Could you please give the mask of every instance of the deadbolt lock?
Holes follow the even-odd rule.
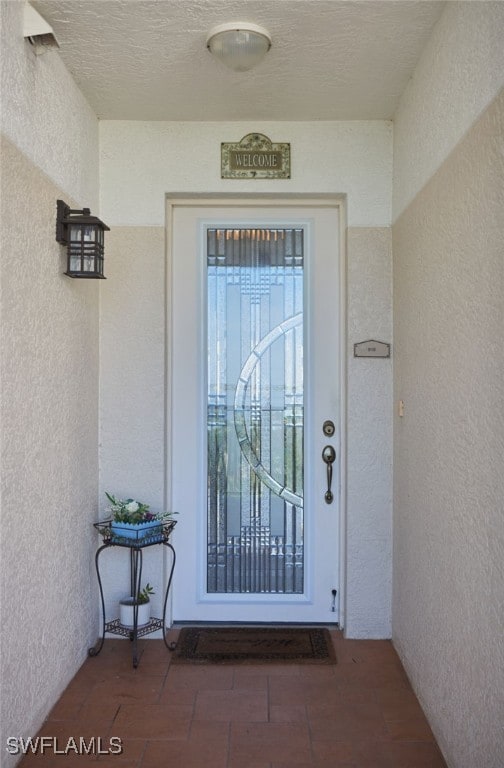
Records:
[[[327,421],[324,421],[322,429],[323,429],[323,434],[328,437],[332,437],[334,435],[335,431],[335,427],[334,423],[330,420],[325,420]]]

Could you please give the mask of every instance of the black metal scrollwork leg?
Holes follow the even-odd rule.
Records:
[[[132,597],[134,598],[133,611],[133,618],[134,616],[132,638],[133,646],[132,651],[133,665],[136,669],[138,665],[138,653],[137,649],[138,633],[138,597],[141,587],[142,565],[143,560],[142,549],[138,548],[135,549],[131,548],[131,577]]]
[[[88,649],[88,655],[93,657],[99,654],[102,648],[104,643],[106,627],[105,612],[105,604],[102,583],[99,568],[99,557],[102,551],[110,546],[110,543],[106,543],[97,550],[95,557],[95,566],[98,582],[101,602],[102,622],[102,634],[95,645]]]
[[[170,650],[174,650],[168,643],[166,639],[166,617],[167,601],[170,590],[175,566],[176,556],[175,551],[173,547],[170,542],[167,541],[163,544],[170,549],[172,553],[172,563],[169,577],[165,593],[164,603],[163,607],[162,626],[162,631],[163,639],[165,646]]]

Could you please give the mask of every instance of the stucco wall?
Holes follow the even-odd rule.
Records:
[[[451,4],[440,24],[452,21],[442,59],[450,62],[451,77],[441,101],[436,101],[439,88],[432,83],[432,116],[425,118],[425,130],[434,142],[433,121],[440,131],[444,123],[452,148],[425,185],[414,179],[410,190],[416,193],[393,226],[395,364],[394,369],[394,400],[404,399],[404,418],[394,417],[394,558],[393,639],[451,768],[499,768],[504,754],[503,728],[504,648],[502,643],[504,578],[504,482],[501,463],[504,452],[504,356],[499,341],[504,325],[504,264],[501,251],[504,238],[504,171],[502,150],[504,133],[504,96],[501,92],[482,113],[476,82],[464,99],[474,107],[472,127],[460,126],[458,135],[450,121],[451,93],[459,93],[466,85],[464,61],[495,53],[496,31],[500,31],[499,59],[504,43],[504,7],[499,12],[494,4],[478,3],[476,12],[465,4]],[[408,94],[401,108],[395,138],[401,150],[395,155],[396,177],[407,177],[402,158],[407,146],[418,167],[438,150],[424,153],[416,139],[421,132],[428,104]],[[477,25],[466,29],[466,41],[472,34],[479,51],[454,45],[451,34],[470,14]],[[418,77],[436,77],[436,70],[422,62]],[[416,85],[417,93],[429,93],[429,81]],[[417,120],[417,130],[408,137],[408,127]],[[488,41],[479,36],[482,26],[488,30]]]
[[[353,637],[390,637],[391,575],[391,480],[392,386],[390,361],[353,361],[353,342],[376,337],[391,341],[390,219],[391,203],[391,125],[383,122],[343,123],[176,124],[104,121],[100,126],[101,211],[105,220],[115,227],[107,257],[109,279],[101,294],[101,373],[100,496],[103,501],[105,490],[140,496],[157,508],[163,508],[165,455],[165,367],[163,326],[166,297],[164,280],[165,258],[165,194],[277,194],[342,193],[347,195],[350,326],[348,340],[349,383],[348,394],[348,465],[366,469],[365,481],[359,482],[354,471],[349,480],[347,513],[348,583],[346,607],[346,631]],[[265,181],[221,180],[220,175],[220,142],[238,140],[253,129],[265,133],[275,141],[291,141],[293,176],[292,180]],[[122,564],[113,562],[107,575],[115,598],[121,593]],[[118,426],[122,425],[129,439],[121,441]]]
[[[0,412],[2,435],[0,452],[1,654],[1,764],[7,768],[19,759],[5,752],[7,736],[33,736],[58,697],[80,665],[98,632],[97,595],[93,558],[96,541],[91,524],[97,516],[98,326],[98,286],[96,281],[74,281],[64,276],[64,251],[55,241],[56,200],[61,197],[73,206],[92,205],[98,200],[97,122],[54,53],[36,57],[22,37],[22,2],[2,3],[2,110],[1,177],[0,346],[2,373]]]
[[[1,95],[0,124],[2,133],[13,141],[17,147],[61,189],[70,197],[96,212],[98,207],[98,122],[92,110],[65,67],[56,51],[36,56],[29,41],[23,39],[23,12],[24,0],[0,0],[1,42],[0,73]]]
[[[394,150],[393,215],[394,219],[402,212],[451,152],[453,148],[487,106],[504,83],[504,3],[492,2],[448,2],[443,13],[423,51],[413,76],[403,94],[394,118]]]
[[[347,474],[348,482],[347,546],[347,603],[346,632],[349,637],[374,638],[389,637],[391,622],[392,546],[392,486],[389,481],[392,471],[392,359],[353,358],[353,343],[371,338],[388,342],[392,342],[392,273],[391,228],[351,228],[348,232],[347,252],[348,314],[348,396],[347,416],[348,448]]]
[[[166,465],[165,424],[165,232],[163,227],[114,227],[107,238],[106,280],[101,287],[101,317],[100,332],[101,354],[100,439],[100,504],[102,509],[107,503],[104,493],[108,491],[124,498],[132,496],[150,504],[152,510],[159,511],[165,509],[165,471]],[[128,561],[125,550],[115,549],[101,559],[108,616],[115,616],[118,601],[128,594]],[[153,547],[144,552],[142,584],[148,582],[156,587],[156,594],[152,599],[152,614],[160,617],[163,567],[163,548]]]
[[[165,226],[165,195],[182,193],[201,194],[217,193],[248,194],[346,194],[348,225],[356,227],[389,227],[391,220],[391,187],[392,169],[391,158],[392,124],[386,121],[302,122],[205,123],[120,121],[100,121],[100,192],[103,217],[117,226]],[[291,142],[291,180],[232,180],[220,178],[220,142],[235,142],[251,131],[265,133],[273,142]]]

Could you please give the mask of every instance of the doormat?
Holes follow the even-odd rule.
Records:
[[[257,663],[336,664],[336,658],[329,631],[323,628],[295,627],[188,627],[181,630],[172,658],[173,663],[185,663],[226,664]]]

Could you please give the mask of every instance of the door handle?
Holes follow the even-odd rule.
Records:
[[[336,458],[336,453],[334,448],[330,445],[326,445],[323,449],[322,454],[322,458],[327,467],[327,485],[328,487],[324,497],[327,504],[332,503],[333,499],[333,494],[331,490],[333,469],[332,466]]]

